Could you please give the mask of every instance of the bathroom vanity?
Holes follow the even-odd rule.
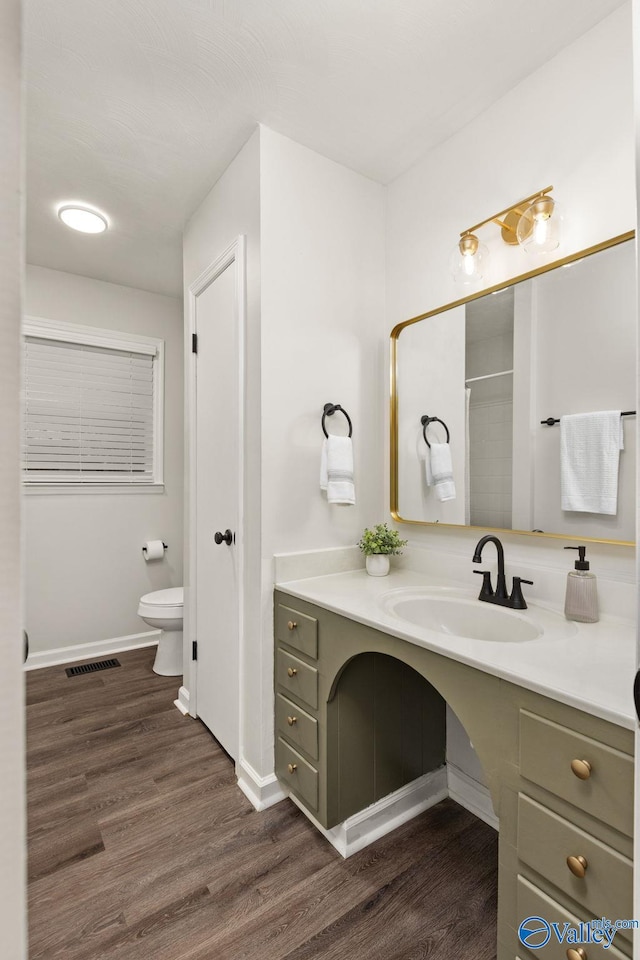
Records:
[[[631,931],[619,930],[610,949],[592,943],[583,955],[554,940],[532,954],[518,941],[518,925],[529,915],[572,925],[595,918],[624,919],[632,918],[633,724],[631,681],[634,670],[634,642],[632,626],[613,620],[587,625],[569,623],[554,610],[532,603],[527,611],[503,611],[478,602],[472,590],[404,569],[386,578],[371,578],[360,570],[280,584],[275,596],[276,772],[281,782],[316,824],[327,829],[411,781],[442,767],[445,760],[445,702],[451,706],[465,728],[481,761],[500,826],[499,860],[498,958],[536,956],[577,960],[631,956]]]

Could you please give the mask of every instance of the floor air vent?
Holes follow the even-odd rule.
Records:
[[[113,658],[102,661],[89,663],[84,663],[70,668],[66,668],[66,673],[68,677],[78,676],[120,666],[119,659]]]

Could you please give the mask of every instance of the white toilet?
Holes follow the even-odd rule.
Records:
[[[155,673],[162,676],[182,676],[183,669],[183,586],[156,591],[142,596],[139,603],[138,614],[147,624],[162,631],[159,639],[157,651],[153,667]]]

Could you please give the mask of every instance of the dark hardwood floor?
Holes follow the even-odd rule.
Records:
[[[489,960],[495,956],[497,856],[497,834],[453,802],[447,800],[345,862],[289,800],[258,814],[237,788],[231,762],[199,721],[182,717],[173,705],[178,681],[153,675],[153,649],[118,655],[123,667],[69,679],[61,666],[28,673],[28,715],[30,960],[311,960],[416,960],[420,958]]]

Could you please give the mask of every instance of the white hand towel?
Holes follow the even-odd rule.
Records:
[[[321,490],[326,491],[327,489],[328,478],[327,471],[327,439],[325,438],[322,445],[321,455],[320,476],[320,486]]]
[[[437,498],[441,501],[447,501],[456,499],[456,493],[452,470],[452,461],[450,445],[446,443],[439,444],[432,441],[430,451],[431,469]]]
[[[417,439],[416,448],[417,458],[424,463],[424,467],[426,486],[433,486],[433,477],[431,467],[431,463],[430,450],[423,437],[422,428],[420,428]]]
[[[323,446],[323,454],[326,447],[326,485],[327,499],[329,503],[349,505],[355,504],[355,491],[353,469],[353,448],[351,438],[339,436],[330,435]],[[321,459],[321,478],[323,468]]]
[[[561,493],[562,510],[616,515],[620,450],[624,449],[623,430],[621,411],[601,411],[592,413],[563,416],[560,421]]]

